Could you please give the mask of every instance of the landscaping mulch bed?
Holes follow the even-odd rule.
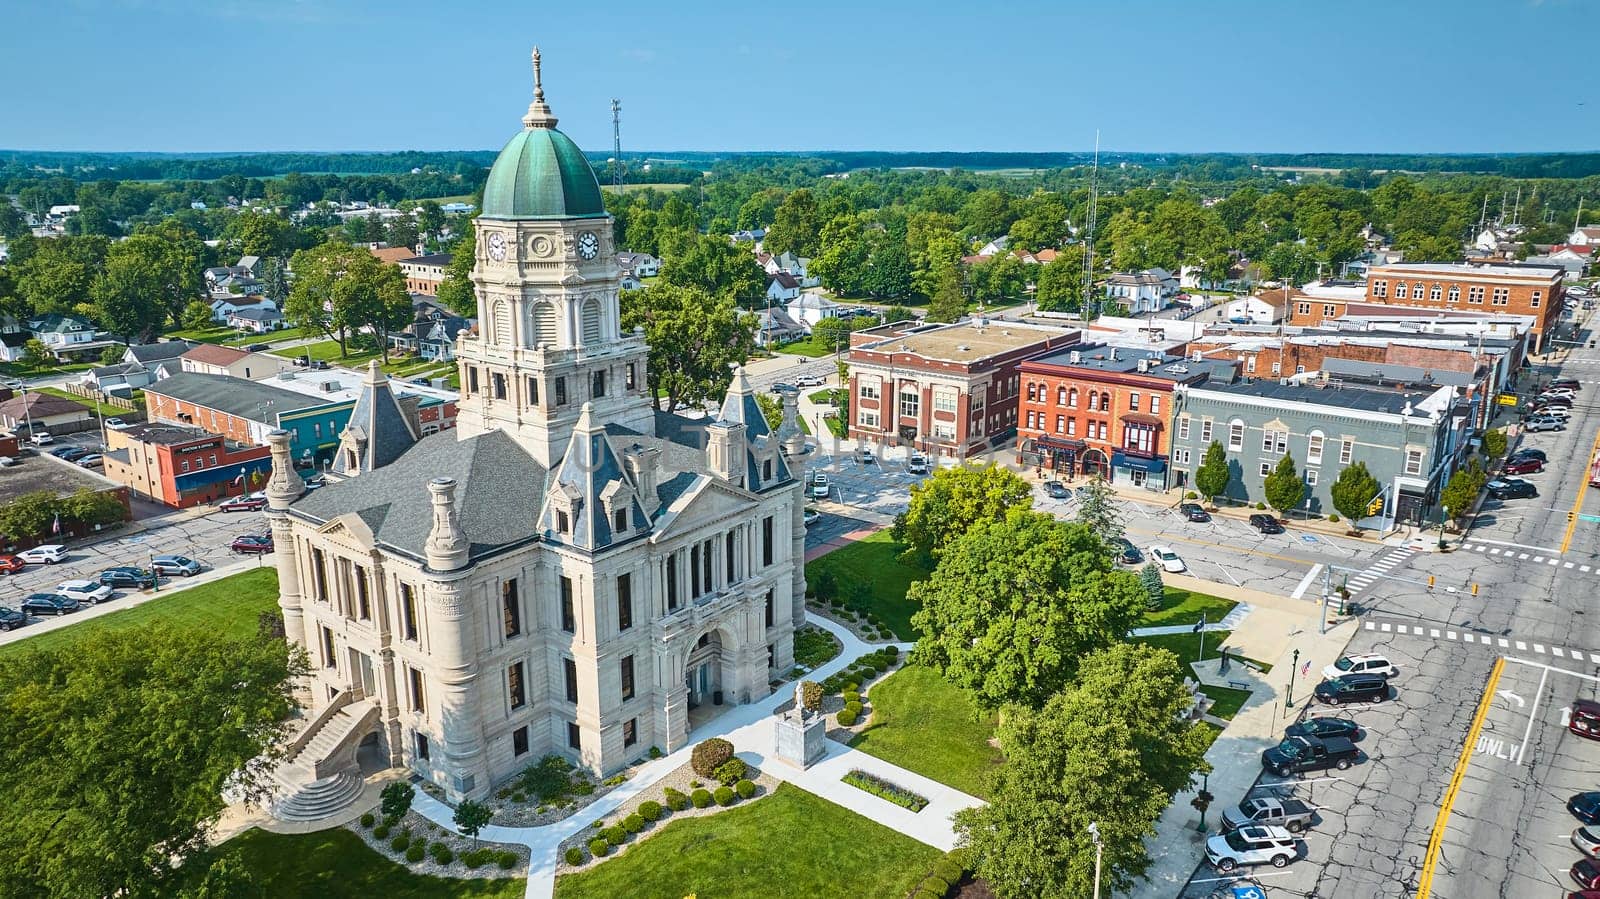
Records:
[[[513,852],[518,859],[510,868],[503,868],[494,860],[475,868],[468,868],[460,857],[474,848],[472,840],[447,827],[435,824],[414,811],[409,811],[382,839],[376,836],[374,827],[363,826],[359,820],[351,822],[344,827],[358,836],[380,855],[419,874],[462,879],[515,878],[526,876],[529,860],[529,850],[525,846],[478,840],[478,847],[500,852]],[[421,861],[407,861],[404,851],[395,851],[390,842],[406,828],[410,829],[412,840],[425,839],[428,845],[439,842],[449,846],[455,856],[449,864],[439,865],[430,851]],[[381,812],[375,806],[370,812],[379,825],[382,821]]]

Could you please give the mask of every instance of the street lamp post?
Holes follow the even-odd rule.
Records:
[[[1439,542],[1437,547],[1442,551],[1446,549],[1445,528],[1445,524],[1448,519],[1449,513],[1449,507],[1445,505],[1441,505]]]
[[[1097,822],[1089,822],[1087,829],[1091,836],[1095,849],[1095,867],[1093,893],[1094,899],[1099,899],[1100,893],[1101,868],[1103,845]]]
[[[1293,690],[1295,673],[1298,666],[1298,657],[1301,651],[1297,648],[1293,651],[1288,690],[1285,701],[1285,707],[1286,711],[1293,707]]]

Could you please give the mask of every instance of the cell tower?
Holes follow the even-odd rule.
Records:
[[[613,120],[613,136],[614,140],[612,170],[612,180],[614,190],[621,194],[623,182],[623,166],[620,135],[620,115],[621,105],[619,99],[614,98],[610,101]]]
[[[1093,295],[1093,275],[1094,271],[1093,254],[1093,236],[1096,225],[1097,213],[1097,190],[1098,158],[1100,135],[1097,129],[1091,177],[1091,190],[1086,225],[1084,231],[1084,287],[1081,309],[1087,310]]]

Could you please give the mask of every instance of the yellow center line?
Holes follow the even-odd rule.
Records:
[[[1598,430],[1589,455],[1583,462],[1585,469],[1584,474],[1580,482],[1580,488],[1569,516],[1569,520],[1560,549],[1562,553],[1567,552],[1573,536],[1578,518],[1586,492],[1589,487],[1589,473],[1587,468],[1600,452],[1600,432]]]
[[[1493,667],[1479,705],[1468,731],[1465,744],[1441,804],[1428,845],[1419,880],[1415,899],[1429,899],[1432,882],[1452,808],[1472,755],[1476,748],[1478,737],[1492,703],[1498,681],[1503,671],[1505,661],[1504,657],[1498,657]]]

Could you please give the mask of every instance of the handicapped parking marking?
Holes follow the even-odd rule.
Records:
[[[1252,886],[1233,886],[1232,891],[1234,899],[1265,899],[1265,893],[1263,889],[1259,887],[1251,885]]]
[[[1300,539],[1305,542],[1314,544],[1318,542],[1318,538],[1314,535],[1308,534],[1301,534]]]

